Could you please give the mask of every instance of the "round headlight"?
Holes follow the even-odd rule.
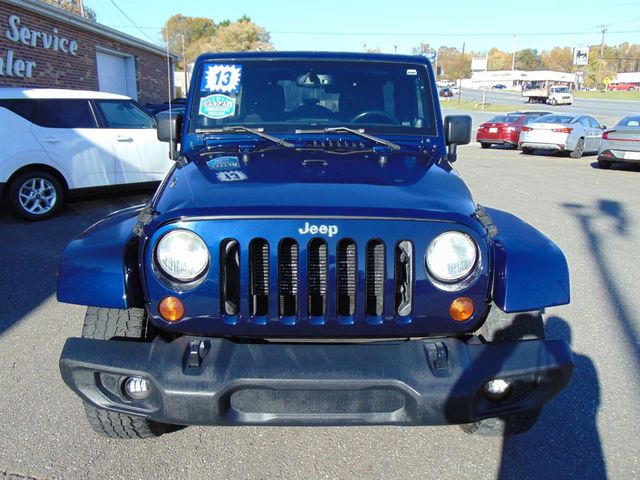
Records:
[[[463,233],[454,231],[450,231],[442,234],[432,240],[427,249],[426,258],[426,265],[428,272],[435,280],[446,283],[452,283],[462,280],[470,274],[476,265],[477,255],[477,250],[475,242],[467,235]]]
[[[203,240],[196,234],[187,230],[175,230],[164,235],[157,245],[156,250],[156,257],[157,263],[162,272],[172,278],[182,282],[188,282],[194,280],[200,276],[207,267],[209,262],[209,255],[207,247]]]

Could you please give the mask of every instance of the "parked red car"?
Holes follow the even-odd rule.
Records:
[[[517,149],[521,128],[524,124],[533,119],[542,115],[546,115],[553,112],[535,110],[529,111],[517,111],[495,116],[487,122],[481,124],[478,128],[476,137],[476,141],[479,142],[482,148],[488,148],[495,144],[508,145]]]
[[[607,85],[607,89],[611,91],[632,91],[637,89],[640,88],[640,85],[632,83],[609,83],[611,84]]]

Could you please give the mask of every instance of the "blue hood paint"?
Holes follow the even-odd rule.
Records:
[[[300,152],[295,150],[279,149],[252,155],[247,165],[237,155],[240,168],[217,168],[215,158],[235,156],[226,152],[209,154],[203,149],[190,154],[190,163],[175,169],[163,187],[162,193],[154,206],[159,215],[159,223],[178,217],[220,215],[328,215],[404,217],[454,221],[477,224],[469,221],[476,208],[468,188],[446,162],[437,160],[436,154],[415,151],[389,154],[384,165],[379,162],[381,156],[370,151],[346,155],[323,151]]]

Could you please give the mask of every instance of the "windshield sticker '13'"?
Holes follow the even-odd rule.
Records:
[[[201,91],[232,93],[238,93],[240,85],[242,65],[208,64],[203,67],[203,73],[201,85]]]

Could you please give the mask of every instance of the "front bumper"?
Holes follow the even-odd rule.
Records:
[[[540,340],[487,344],[468,344],[453,338],[358,344],[235,343],[226,339],[184,336],[169,342],[157,339],[150,343],[72,338],[67,340],[60,359],[63,380],[84,400],[98,407],[166,423],[184,425],[363,425],[368,424],[425,425],[458,424],[538,408],[555,396],[569,381],[573,367],[570,349],[564,340]],[[131,400],[123,391],[124,380],[131,376],[145,377],[151,384],[150,394],[145,400]],[[494,378],[509,379],[514,387],[503,401],[489,401],[482,392],[484,384]]]

